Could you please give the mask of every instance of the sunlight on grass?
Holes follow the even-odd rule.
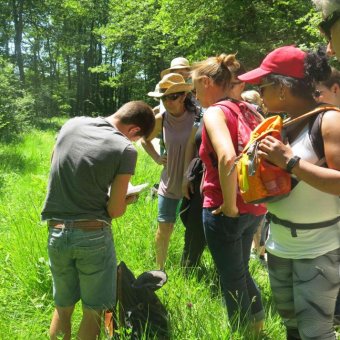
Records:
[[[46,246],[47,234],[47,227],[40,222],[40,213],[45,196],[49,167],[50,157],[58,127],[63,122],[58,120],[56,124],[50,124],[47,130],[34,130],[12,144],[0,145],[0,260],[2,264],[0,270],[0,339],[47,339],[50,319],[53,308],[51,275],[49,270]],[[185,276],[179,265],[183,246],[184,227],[178,219],[171,242],[167,264],[168,283],[157,293],[169,311],[171,319],[171,329],[172,339],[230,339],[231,336],[215,270],[209,252],[204,251],[201,267]],[[128,207],[126,214],[113,222],[113,229],[118,261],[124,260],[136,277],[144,271],[155,269],[154,237],[156,229],[157,199],[152,198],[149,190],[141,194],[137,203]],[[252,260],[251,268],[262,290],[267,314],[267,331],[269,338],[277,340],[284,339],[283,329],[271,303],[271,294],[266,271],[256,260]],[[132,180],[133,184],[148,182],[151,186],[159,181],[161,169],[145,153],[142,149],[138,147],[139,153],[136,173]],[[241,330],[232,339],[252,339]],[[77,307],[74,320],[75,325],[79,323],[80,308]]]

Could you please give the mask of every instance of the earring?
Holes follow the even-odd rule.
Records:
[[[284,90],[282,85],[281,84],[280,93],[279,100],[282,101],[286,100],[285,99],[285,95]]]

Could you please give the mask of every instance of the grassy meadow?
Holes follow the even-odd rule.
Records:
[[[47,121],[39,130],[32,130],[9,144],[0,144],[0,315],[0,339],[47,339],[49,324],[53,308],[51,275],[49,270],[46,246],[47,234],[46,225],[40,221],[40,213],[45,196],[50,157],[56,134],[61,124],[60,120]],[[240,330],[235,334],[231,334],[209,251],[204,252],[201,267],[186,277],[179,266],[183,245],[184,227],[178,219],[170,245],[167,265],[168,283],[158,291],[158,295],[169,311],[171,327],[171,339],[253,339],[246,331]],[[144,271],[155,269],[154,236],[156,230],[157,200],[152,198],[149,190],[141,195],[137,203],[128,207],[126,214],[113,222],[113,228],[118,261],[123,260],[136,276]],[[262,291],[266,312],[266,339],[280,340],[285,338],[283,327],[272,305],[270,288],[266,271],[255,258],[251,263],[251,268]],[[152,184],[158,182],[161,167],[154,164],[141,148],[139,150],[137,171],[132,181],[133,184],[148,182]],[[80,308],[77,307],[73,321],[75,331],[80,317]]]

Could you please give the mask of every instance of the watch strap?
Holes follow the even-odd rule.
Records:
[[[296,164],[300,161],[301,158],[298,156],[292,156],[294,157],[290,158],[288,162],[287,161],[286,171],[290,173],[292,173],[292,170]]]

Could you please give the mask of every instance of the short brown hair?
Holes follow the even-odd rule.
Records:
[[[155,117],[152,108],[143,101],[130,101],[122,106],[114,115],[115,117],[119,119],[121,123],[128,125],[129,124],[133,124],[141,128],[138,134],[139,136],[146,137],[151,133],[154,128],[155,124]]]

